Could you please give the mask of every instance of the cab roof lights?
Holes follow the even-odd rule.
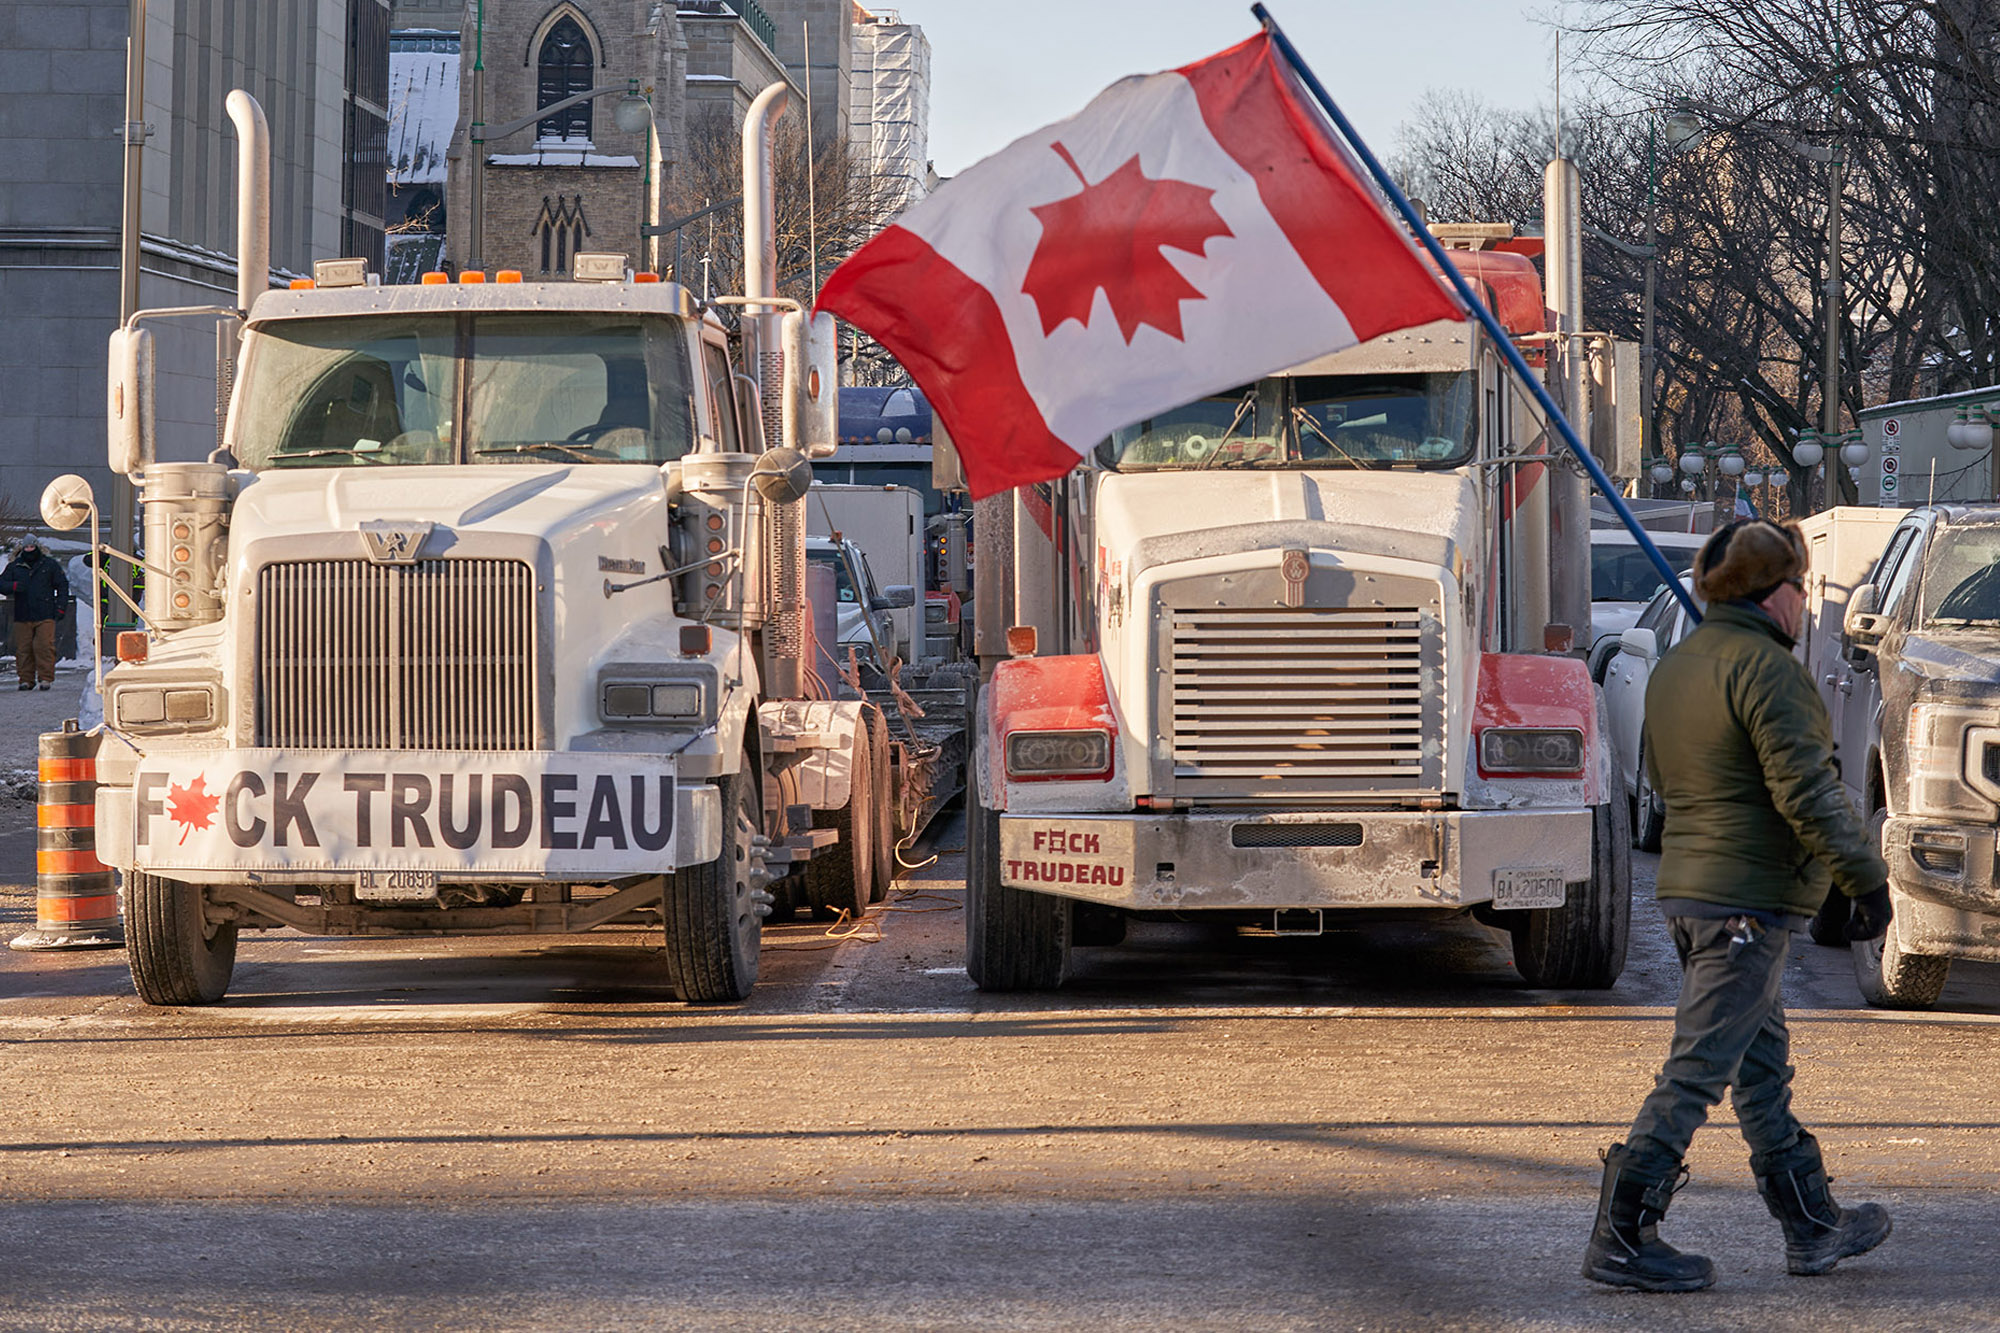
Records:
[[[421,285],[448,285],[450,281],[449,275],[441,271],[432,271],[421,274]]]

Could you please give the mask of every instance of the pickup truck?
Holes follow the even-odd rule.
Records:
[[[1939,1000],[1953,959],[2000,962],[2000,883],[1995,880],[1995,842],[2000,823],[2000,504],[1927,506],[1909,511],[1897,521],[1866,580],[1848,590],[1836,621],[1817,561],[1809,594],[1815,610],[1807,656],[1832,712],[1843,783],[1880,832],[1895,908],[1895,921],[1884,940],[1853,946],[1856,977],[1865,1000],[1880,1007],[1923,1008]]]

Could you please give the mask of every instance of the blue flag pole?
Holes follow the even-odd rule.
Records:
[[[1494,345],[1552,423],[1565,446],[1579,462],[1689,615],[1698,623],[1702,617],[1687,589],[1618,493],[1602,467],[1577,436],[1573,427],[1491,310],[1479,299],[1407,198],[1356,131],[1262,3],[1254,3],[1250,11],[1398,211],[1411,232],[1423,244],[1463,304],[1484,329]]]

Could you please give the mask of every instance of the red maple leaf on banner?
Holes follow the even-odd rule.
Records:
[[[1072,317],[1087,326],[1097,290],[1104,289],[1125,340],[1129,345],[1140,325],[1149,324],[1179,341],[1183,336],[1179,302],[1204,297],[1162,254],[1167,247],[1202,256],[1209,239],[1234,235],[1209,202],[1216,191],[1180,180],[1146,177],[1136,155],[1102,180],[1091,185],[1061,143],[1052,146],[1086,186],[1080,193],[1032,209],[1044,229],[1021,289],[1036,302],[1046,336]]]
[[[184,845],[188,833],[196,829],[207,829],[219,808],[220,797],[206,792],[205,776],[198,774],[187,786],[169,785],[167,800],[169,819],[184,826],[179,842]]]

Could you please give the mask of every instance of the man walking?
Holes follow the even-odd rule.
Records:
[[[13,638],[19,690],[43,689],[50,689],[54,679],[56,623],[70,614],[72,598],[62,564],[44,554],[38,540],[31,535],[22,541],[15,557],[0,573],[0,593],[13,598]]]
[[[1849,938],[1874,939],[1886,932],[1891,913],[1885,864],[1846,797],[1833,765],[1830,719],[1804,667],[1790,654],[1803,617],[1807,551],[1797,528],[1752,519],[1717,530],[1696,557],[1695,592],[1709,603],[1701,626],[1658,664],[1647,687],[1644,747],[1652,780],[1668,811],[1656,892],[1684,970],[1670,1053],[1625,1142],[1606,1150],[1599,1208],[1582,1269],[1587,1279],[1651,1291],[1691,1291],[1716,1280],[1711,1262],[1660,1241],[1656,1228],[1687,1175],[1682,1158],[1710,1109],[1729,1088],[1761,1195],[1782,1229],[1790,1274],[1819,1274],[1880,1244],[1891,1233],[1888,1213],[1876,1203],[1842,1209],[1831,1196],[1818,1142],[1792,1114],[1789,1039],[1779,986],[1791,932],[1805,929],[1831,882],[1856,901]]]

